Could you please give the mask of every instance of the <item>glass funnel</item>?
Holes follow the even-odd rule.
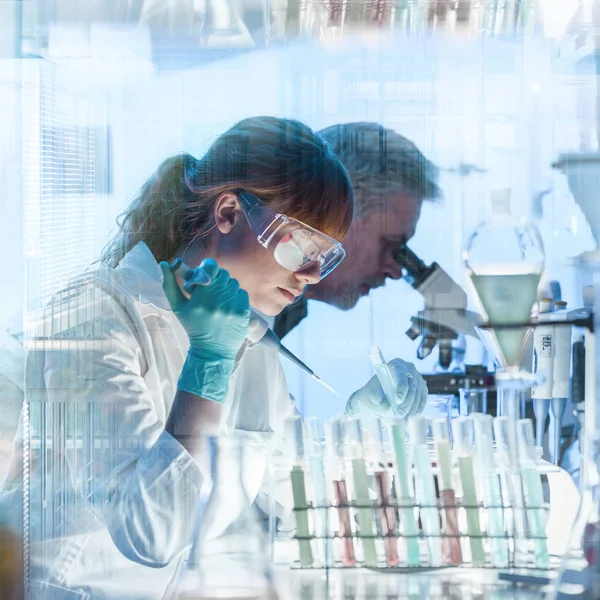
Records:
[[[274,600],[278,597],[273,586],[268,555],[268,543],[256,514],[248,499],[243,482],[243,460],[242,447],[237,439],[226,437],[209,437],[208,441],[211,460],[212,486],[208,500],[200,500],[190,554],[181,576],[178,589],[178,600],[213,600],[217,599],[256,600]]]
[[[492,325],[507,326],[528,322],[537,297],[537,291],[544,268],[544,250],[540,235],[536,227],[523,219],[516,219],[510,215],[510,190],[501,190],[492,193],[492,216],[477,227],[467,240],[463,253],[463,260],[473,292],[485,317]],[[524,328],[495,329],[491,330],[492,350],[498,363],[506,370],[518,370],[525,339],[530,329]]]

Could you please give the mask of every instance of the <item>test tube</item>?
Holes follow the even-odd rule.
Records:
[[[412,483],[412,469],[407,457],[405,445],[405,422],[397,419],[390,427],[393,442],[396,473],[395,479],[396,487],[396,494],[400,508],[401,521],[407,550],[407,561],[409,566],[418,566],[420,562],[420,556],[417,524],[414,513],[414,506],[415,502]]]
[[[473,419],[476,454],[478,458],[480,475],[482,482],[483,502],[486,509],[487,521],[487,533],[491,540],[491,560],[494,567],[504,568],[509,565],[508,546],[504,528],[503,508],[500,483],[495,464],[493,448],[493,436],[492,415],[474,414]]]
[[[378,346],[372,346],[368,351],[369,357],[383,391],[390,407],[395,410],[397,402],[396,401],[396,385],[389,368]]]
[[[315,416],[306,420],[307,431],[309,435],[308,440],[308,452],[310,468],[314,485],[314,495],[315,503],[320,508],[314,512],[318,515],[316,533],[322,540],[323,561],[326,566],[330,565],[328,514],[328,498],[326,489],[321,432],[319,420]]]
[[[377,465],[375,471],[378,501],[380,508],[381,530],[383,538],[387,566],[398,566],[399,560],[397,542],[397,521],[395,508],[392,505],[391,491],[392,487],[392,483],[388,469],[389,457],[389,450],[386,442],[384,429],[381,420],[377,419],[375,423],[377,440],[375,449]]]
[[[364,444],[363,433],[360,419],[356,418],[348,419],[350,449],[355,497],[357,509],[358,523],[362,540],[364,556],[364,561],[367,566],[377,566],[377,555],[375,543],[375,531],[372,504],[369,494],[369,483],[364,455]]]
[[[356,558],[352,534],[351,518],[349,508],[349,500],[346,481],[345,456],[346,421],[344,417],[337,416],[326,422],[326,438],[330,464],[330,472],[333,478],[333,484],[334,504],[337,508],[338,522],[338,534],[341,539],[341,561],[344,566],[351,567],[356,564]]]
[[[513,562],[516,567],[522,567],[527,565],[527,555],[525,541],[525,524],[523,506],[523,494],[522,483],[519,468],[516,435],[516,421],[513,417],[501,416],[494,419],[493,426],[495,436],[498,460],[500,465],[503,484],[506,494],[506,499],[512,509],[512,524],[510,528],[514,541],[514,558]]]
[[[460,565],[462,561],[462,555],[455,494],[452,484],[452,471],[450,449],[450,438],[447,418],[439,418],[432,421],[431,425],[437,456],[438,480],[441,498],[445,516],[446,536],[443,540],[442,546],[444,562],[453,565]]]
[[[413,452],[413,460],[417,474],[415,478],[417,495],[421,508],[420,512],[423,529],[427,538],[431,566],[438,566],[442,565],[441,536],[434,479],[427,443],[427,434],[429,427],[429,422],[427,418],[420,415],[409,419],[409,431]]]
[[[293,445],[294,464],[290,475],[291,479],[295,514],[300,554],[300,563],[302,567],[308,568],[313,566],[313,555],[311,545],[311,537],[308,514],[309,504],[307,499],[305,475],[305,426],[301,416],[297,415],[287,421],[287,428],[288,438]]]
[[[531,535],[534,539],[534,553],[537,568],[547,568],[549,563],[549,556],[547,546],[545,527],[545,521],[543,505],[543,494],[541,478],[536,466],[534,435],[531,419],[522,419],[517,422],[517,438],[522,482],[528,522]]]
[[[463,495],[463,504],[466,510],[467,522],[467,530],[471,552],[471,558],[473,565],[480,565],[485,564],[485,554],[479,516],[478,501],[476,491],[473,464],[473,428],[472,419],[465,417],[459,417],[452,420],[452,428],[454,448],[454,453],[458,463]]]

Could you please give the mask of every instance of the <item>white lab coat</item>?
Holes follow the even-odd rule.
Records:
[[[32,579],[46,583],[32,595],[35,599],[70,600],[74,598],[129,600],[162,599],[186,550],[203,479],[199,463],[164,429],[189,344],[185,331],[171,310],[162,290],[160,268],[146,245],[141,242],[123,259],[117,269],[102,268],[87,275],[51,304],[54,317],[53,340],[61,339],[62,347],[50,349],[45,341],[41,351],[30,351],[27,370],[28,400],[34,415],[41,407],[67,406],[58,422],[56,411],[50,422],[77,429],[84,441],[95,431],[96,441],[75,451],[63,446],[59,459],[53,450],[55,467],[43,465],[41,455],[33,460],[30,523],[32,541]],[[242,437],[245,449],[245,483],[251,500],[258,494],[268,459],[283,438],[285,420],[293,410],[277,352],[246,342],[231,378],[222,421],[222,433]],[[14,493],[20,484],[18,474],[7,483]],[[71,490],[57,499],[56,485]],[[42,477],[39,464],[50,470]],[[18,434],[16,448],[22,444]]]

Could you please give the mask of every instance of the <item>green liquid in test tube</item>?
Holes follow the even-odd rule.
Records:
[[[549,556],[547,547],[545,515],[543,505],[543,492],[541,478],[536,466],[535,457],[535,446],[532,421],[528,419],[517,420],[517,439],[523,490],[527,517],[531,534],[534,539],[534,551],[536,567],[543,569],[547,568],[549,564]]]
[[[409,566],[416,566],[420,565],[419,535],[413,507],[415,502],[411,484],[412,476],[411,466],[407,459],[405,444],[405,425],[402,419],[391,424],[391,434],[395,456],[396,476],[396,493],[400,507],[400,513],[407,550],[407,558]]]
[[[459,417],[452,420],[452,429],[454,445],[454,453],[457,459],[463,492],[463,504],[466,508],[467,522],[467,530],[471,552],[473,565],[481,565],[486,563],[482,532],[480,524],[478,502],[476,491],[473,464],[472,429],[472,419],[465,417]]]
[[[305,441],[304,422],[300,416],[294,416],[286,423],[288,439],[294,446],[294,465],[290,474],[291,480],[297,530],[297,536],[299,540],[300,562],[302,567],[313,567],[313,556],[311,544],[311,535],[308,514],[309,507],[306,490],[305,473]]]
[[[491,559],[493,567],[506,568],[509,564],[508,540],[506,538],[503,515],[503,504],[500,483],[494,459],[493,446],[493,431],[491,415],[474,413],[472,416],[474,428],[476,453],[479,461],[482,480],[483,502],[486,509],[487,519],[487,532],[491,542]]]
[[[409,431],[413,454],[413,460],[417,474],[415,478],[418,500],[422,507],[420,512],[423,529],[427,537],[431,566],[438,566],[442,565],[441,537],[440,524],[433,472],[427,444],[427,434],[429,427],[429,420],[425,417],[420,415],[408,419]]]
[[[372,504],[369,494],[369,481],[363,451],[364,445],[360,419],[354,418],[348,421],[352,470],[358,519],[363,548],[365,565],[370,566],[376,566],[378,561],[375,543],[375,525]]]

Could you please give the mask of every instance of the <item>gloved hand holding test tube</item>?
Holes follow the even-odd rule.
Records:
[[[268,326],[265,320],[261,317],[252,309],[251,314],[250,325],[248,329],[247,339],[253,343],[259,343],[266,344],[275,348],[284,356],[331,392],[339,396],[337,392],[323,381],[320,377],[283,345],[277,336]],[[184,290],[189,294],[195,285],[208,285],[211,281],[210,276],[200,267],[192,269],[183,262],[181,258],[177,258],[169,264],[172,271],[180,276],[184,279]]]
[[[399,359],[394,359],[387,364],[378,346],[373,346],[367,351],[376,374],[364,387],[353,393],[348,402],[347,410],[348,414],[369,414],[384,418],[402,418],[420,414],[425,408],[428,393],[427,386],[423,378],[413,365]]]

